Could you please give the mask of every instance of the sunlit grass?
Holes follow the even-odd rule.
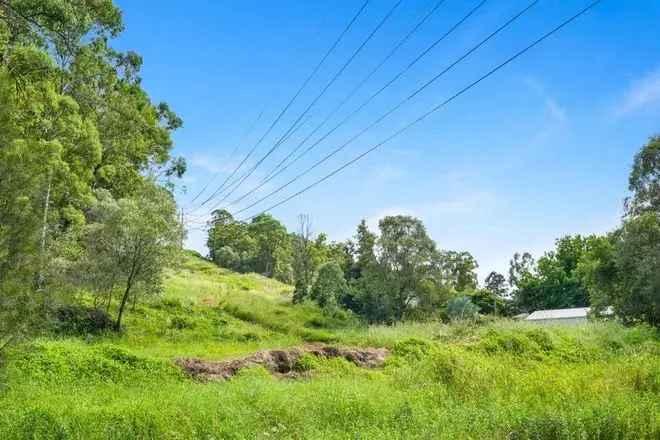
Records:
[[[10,348],[2,373],[0,393],[0,438],[169,439],[384,439],[405,438],[454,439],[660,439],[660,343],[657,331],[647,327],[625,328],[615,323],[596,323],[573,327],[542,327],[503,319],[481,324],[406,323],[390,326],[364,326],[349,317],[327,317],[314,304],[291,305],[291,287],[255,274],[241,275],[222,270],[203,260],[188,255],[179,269],[168,276],[164,296],[147,301],[128,314],[124,334],[41,339]],[[322,339],[340,344],[387,347],[393,352],[383,368],[369,371],[339,359],[313,362],[306,379],[279,380],[260,368],[244,370],[228,382],[203,384],[193,381],[174,367],[172,360],[179,357],[230,358],[265,348],[293,346]]]

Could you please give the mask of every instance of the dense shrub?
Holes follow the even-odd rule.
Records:
[[[337,262],[331,261],[320,266],[316,279],[311,289],[311,298],[315,301],[322,307],[331,307],[340,304],[343,297],[347,295],[349,291],[347,283],[342,269]]]
[[[192,319],[186,316],[180,315],[175,315],[170,318],[170,325],[169,323],[170,328],[177,329],[177,330],[192,329],[196,327],[196,322]]]
[[[310,354],[304,354],[298,358],[294,366],[294,370],[300,372],[305,372],[310,371],[318,367],[319,363],[319,359],[315,356]]]
[[[107,344],[95,346],[90,346],[77,342],[64,340],[59,341],[38,340],[26,346],[19,347],[20,351],[12,360],[9,367],[19,371],[34,381],[46,383],[117,382],[140,380],[161,380],[180,376],[180,371],[170,363],[134,355],[129,351],[120,347]]]
[[[80,305],[62,305],[55,309],[55,326],[57,332],[70,335],[77,335],[96,334],[113,328],[113,321],[106,311],[101,309],[88,307]]]
[[[416,338],[410,338],[396,343],[392,351],[397,356],[415,359],[415,360],[419,360],[428,355],[433,349],[432,343]]]
[[[478,344],[479,348],[485,352],[490,354],[501,353],[506,353],[518,356],[523,356],[533,358],[539,358],[551,350],[553,345],[549,335],[542,329],[536,329],[519,331],[513,330],[498,330],[490,329]]]

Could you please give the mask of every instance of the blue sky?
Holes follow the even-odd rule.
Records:
[[[271,212],[294,230],[298,213],[310,214],[315,229],[338,241],[350,237],[363,217],[375,228],[380,217],[391,214],[409,214],[421,218],[441,249],[469,250],[479,261],[481,278],[491,270],[506,271],[510,257],[515,251],[530,251],[537,257],[553,246],[554,238],[571,233],[603,233],[618,225],[632,157],[648,137],[660,131],[660,2],[605,0],[592,11],[417,126],[333,178]],[[184,120],[184,127],[175,134],[175,154],[187,157],[189,169],[177,196],[184,207],[213,176],[216,186],[265,131],[360,6],[362,0],[340,1],[142,1],[116,0],[124,12],[126,31],[115,43],[116,48],[137,50],[144,58],[143,85],[155,101],[166,100]],[[367,132],[315,172],[244,214],[253,214],[303,187],[379,141],[457,91],[587,4],[586,0],[542,0],[522,18],[385,121]],[[244,206],[287,180],[369,124],[528,4],[528,0],[490,0],[469,20],[377,99],[298,163],[245,201]],[[311,111],[304,125],[285,143],[235,192],[235,197],[249,190],[288,152],[358,83],[437,0],[404,0],[383,27]],[[372,0],[347,35],[252,158],[260,158],[286,130],[393,5],[396,0]],[[477,4],[479,0],[447,0],[431,18],[327,125],[327,129],[351,111]],[[204,231],[190,230],[188,246],[204,252]],[[263,112],[253,133],[240,143],[244,131]],[[240,145],[238,156],[228,157],[236,145]],[[204,215],[213,202],[195,213]]]

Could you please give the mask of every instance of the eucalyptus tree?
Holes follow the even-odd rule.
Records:
[[[128,301],[141,295],[154,294],[161,290],[164,270],[174,262],[179,250],[179,243],[182,227],[178,220],[176,206],[171,193],[147,181],[133,197],[115,200],[107,190],[99,190],[98,201],[93,205],[90,215],[90,223],[86,226],[85,237],[86,254],[82,265],[82,284],[99,294],[107,295],[108,305],[113,299],[114,293],[118,294],[117,316],[114,327],[119,330]]]

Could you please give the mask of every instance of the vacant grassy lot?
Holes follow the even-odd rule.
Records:
[[[0,381],[0,438],[161,439],[391,439],[395,438],[622,439],[660,439],[660,339],[655,331],[647,327],[625,328],[613,323],[596,323],[577,328],[537,327],[502,320],[476,326],[431,323],[362,328],[351,317],[327,317],[312,305],[291,306],[289,287],[256,275],[238,275],[218,269],[201,259],[188,257],[179,271],[170,275],[165,296],[137,308],[128,316],[125,335],[44,338],[12,347],[5,360]],[[339,359],[324,360],[306,358],[296,367],[309,373],[303,380],[276,379],[261,367],[244,370],[227,382],[202,384],[187,377],[171,363],[176,357],[231,358],[266,348],[295,346],[313,341],[351,345],[389,347],[393,352],[383,369],[366,370]]]

